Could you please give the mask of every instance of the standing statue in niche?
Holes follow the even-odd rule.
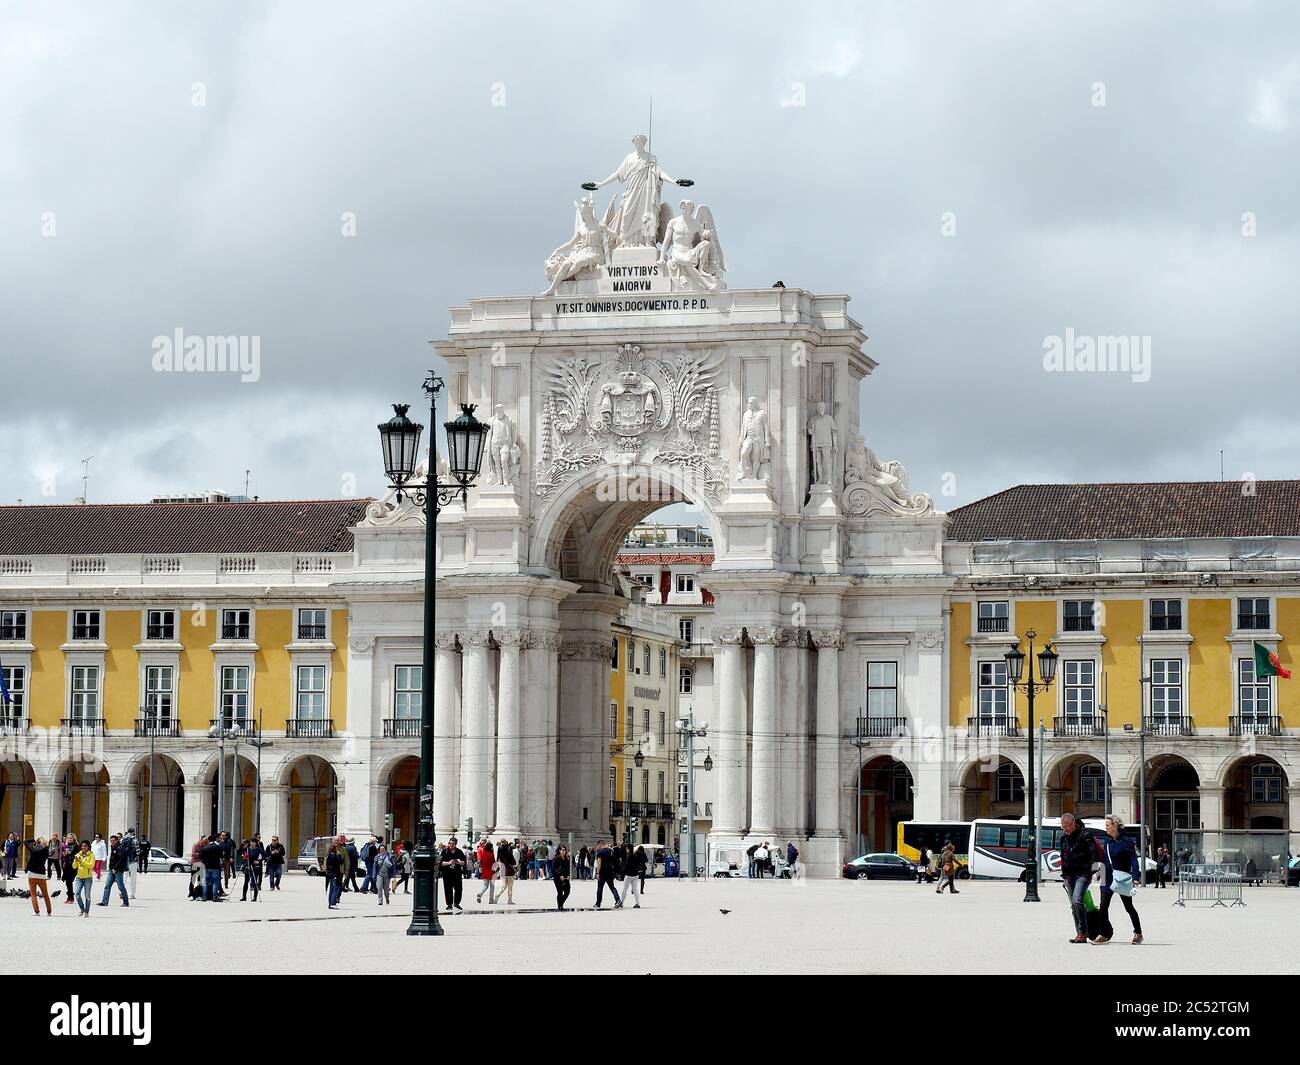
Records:
[[[660,167],[655,156],[648,152],[646,136],[638,134],[631,139],[635,150],[626,156],[617,169],[602,181],[582,183],[582,189],[594,192],[616,181],[622,183],[622,192],[615,211],[612,200],[604,221],[612,235],[609,251],[618,246],[654,246],[660,235],[662,183],[666,181],[685,188],[694,184],[690,179],[675,180]],[[648,235],[647,215],[654,221],[654,238]]]
[[[767,416],[759,407],[757,397],[749,397],[747,404],[747,408],[742,418],[739,453],[738,476],[743,480],[759,480],[762,475],[762,467],[770,461],[770,437]]]
[[[722,280],[725,264],[716,233],[716,226],[710,209],[705,205],[700,206],[697,213],[692,200],[681,200],[680,215],[669,222],[665,231],[660,258],[665,267],[674,291],[699,291],[712,292],[725,287]]]
[[[813,484],[828,486],[832,485],[836,467],[836,456],[838,449],[838,431],[834,418],[826,412],[826,403],[818,402],[816,406],[816,413],[809,419],[808,430],[813,460]]]
[[[487,423],[489,431],[487,446],[488,467],[486,480],[487,484],[513,485],[517,479],[521,456],[521,449],[518,443],[513,422],[505,412],[504,404],[497,403],[493,409],[493,413]]]

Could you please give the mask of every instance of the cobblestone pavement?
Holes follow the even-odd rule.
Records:
[[[1069,945],[1072,923],[1060,884],[1044,884],[1041,904],[1024,904],[1021,886],[1002,882],[966,883],[955,898],[909,883],[830,881],[649,881],[641,909],[593,911],[594,883],[575,883],[570,913],[555,913],[553,886],[545,881],[517,883],[514,907],[477,905],[467,890],[464,914],[442,917],[446,935],[440,939],[405,937],[412,897],[399,894],[391,907],[378,907],[375,896],[343,895],[340,910],[327,911],[322,881],[296,873],[285,878],[283,891],[252,902],[198,903],[186,900],[187,875],[155,873],[139,876],[138,898],[126,909],[116,897],[84,919],[57,897],[53,917],[33,916],[27,899],[0,898],[0,936],[19,947],[23,971],[39,973],[189,973],[258,971],[256,957],[263,956],[268,972],[337,972],[340,957],[356,972],[443,971],[450,951],[479,972],[723,973],[772,972],[1004,973],[1236,973],[1294,971],[1300,945],[1300,891],[1273,886],[1247,890],[1245,907],[1223,908],[1200,902],[1174,908],[1177,891],[1145,889],[1137,897],[1147,942],[1132,946],[1127,916],[1118,904],[1111,908],[1117,939],[1105,947]]]

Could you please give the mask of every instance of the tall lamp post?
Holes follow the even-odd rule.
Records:
[[[259,706],[257,727],[253,737],[245,741],[257,750],[255,774],[254,817],[253,833],[260,835],[261,793],[261,760],[262,748],[274,745],[272,741],[262,739],[262,710]]]
[[[465,501],[481,467],[489,427],[474,417],[474,404],[461,404],[461,415],[445,424],[451,482],[438,482],[434,447],[423,479],[414,481],[423,426],[406,417],[409,405],[393,404],[394,416],[378,426],[386,475],[399,500],[408,489],[414,502],[423,509],[426,516],[421,704],[421,731],[419,821],[416,848],[413,857],[415,888],[412,919],[407,935],[443,935],[437,914],[433,811],[433,640],[435,620],[437,517],[442,507],[456,500]],[[430,370],[422,386],[430,401],[430,426],[436,421],[436,400],[445,388],[444,380]]]
[[[216,804],[218,834],[223,830],[225,807],[224,780],[224,745],[227,738],[236,740],[236,763],[234,770],[237,774],[237,742],[242,730],[238,724],[226,725],[224,717],[219,717],[209,729],[209,737],[217,740],[219,749],[217,799]],[[230,808],[233,815],[233,800]]]
[[[687,876],[694,880],[696,867],[694,820],[695,796],[694,776],[695,766],[694,760],[695,738],[707,736],[708,730],[707,724],[695,727],[692,707],[684,715],[676,720],[676,726],[679,736],[679,741],[684,740],[686,744],[687,788],[686,818],[689,861]],[[706,772],[712,770],[712,759],[707,753],[703,766]]]
[[[1034,805],[1034,732],[1035,726],[1034,705],[1036,692],[1047,691],[1054,679],[1059,656],[1048,645],[1037,655],[1041,681],[1034,680],[1033,665],[1035,630],[1030,628],[1025,634],[1028,644],[1028,654],[1020,651],[1018,644],[1004,655],[1012,688],[1027,694],[1028,776],[1026,797],[1029,822],[1028,853],[1026,867],[1026,890],[1023,902],[1040,902],[1038,891],[1038,869],[1037,826]],[[1027,657],[1029,661],[1029,673],[1022,684],[1021,680]]]
[[[157,707],[146,704],[142,709],[142,718],[149,733],[150,745],[150,754],[148,774],[148,785],[146,811],[146,818],[147,830],[142,832],[142,839],[152,841],[154,833],[152,816],[153,806],[153,789],[155,765],[155,736],[157,720]],[[151,864],[145,854],[144,873],[148,873]]]
[[[858,749],[859,755],[859,766],[857,777],[855,817],[855,826],[857,854],[863,854],[866,848],[864,842],[861,823],[862,780],[864,749],[870,742],[864,734],[863,720],[859,709],[856,732],[849,742]]]
[[[627,811],[624,816],[625,824],[623,834],[623,839],[625,843],[629,842],[633,819],[632,812],[632,799],[629,786],[629,793],[627,799]],[[613,742],[610,746],[610,757],[621,753],[625,754],[634,744],[628,743],[618,744]],[[641,769],[644,763],[644,755],[638,743],[633,760],[636,768]]]
[[[1146,689],[1153,679],[1149,676],[1139,676],[1139,721],[1137,729],[1139,741],[1139,802],[1138,806],[1140,866],[1140,883],[1146,887],[1148,836],[1148,813],[1146,799],[1145,781],[1147,768],[1145,755],[1146,713]],[[1134,731],[1132,723],[1125,723],[1124,730],[1130,733]]]

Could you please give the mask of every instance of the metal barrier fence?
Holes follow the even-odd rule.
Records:
[[[1178,897],[1173,905],[1185,906],[1187,902],[1210,901],[1216,906],[1245,906],[1242,891],[1243,884],[1241,866],[1233,864],[1189,864],[1181,867],[1178,882]]]
[[[1177,878],[1182,867],[1209,864],[1233,864],[1241,866],[1243,883],[1286,883],[1288,870],[1295,855],[1300,854],[1300,834],[1280,830],[1258,829],[1230,829],[1208,830],[1176,829],[1162,841],[1171,844],[1171,875]]]

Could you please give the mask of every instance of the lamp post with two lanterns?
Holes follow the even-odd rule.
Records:
[[[1027,723],[1028,742],[1026,804],[1028,812],[1029,835],[1026,868],[1026,890],[1023,902],[1040,902],[1038,891],[1038,855],[1037,838],[1038,828],[1034,803],[1034,733],[1036,725],[1034,713],[1035,694],[1048,689],[1053,682],[1059,657],[1048,645],[1037,655],[1041,681],[1035,681],[1033,666],[1035,629],[1028,629],[1025,634],[1028,644],[1028,654],[1020,651],[1019,642],[1004,656],[1011,688],[1026,693],[1028,717]],[[1028,675],[1022,684],[1021,680],[1027,658],[1030,662]]]
[[[405,493],[426,513],[421,691],[419,823],[413,862],[415,887],[412,918],[407,935],[443,935],[437,915],[433,796],[433,642],[435,619],[437,517],[442,507],[456,500],[467,501],[468,491],[479,475],[489,427],[474,417],[474,404],[461,404],[461,414],[445,424],[450,482],[438,482],[435,451],[432,447],[423,479],[415,478],[422,426],[407,418],[408,404],[393,404],[394,416],[379,427],[385,471],[400,503]],[[442,378],[430,370],[422,386],[430,401],[430,424],[435,423],[437,398],[446,386]]]

